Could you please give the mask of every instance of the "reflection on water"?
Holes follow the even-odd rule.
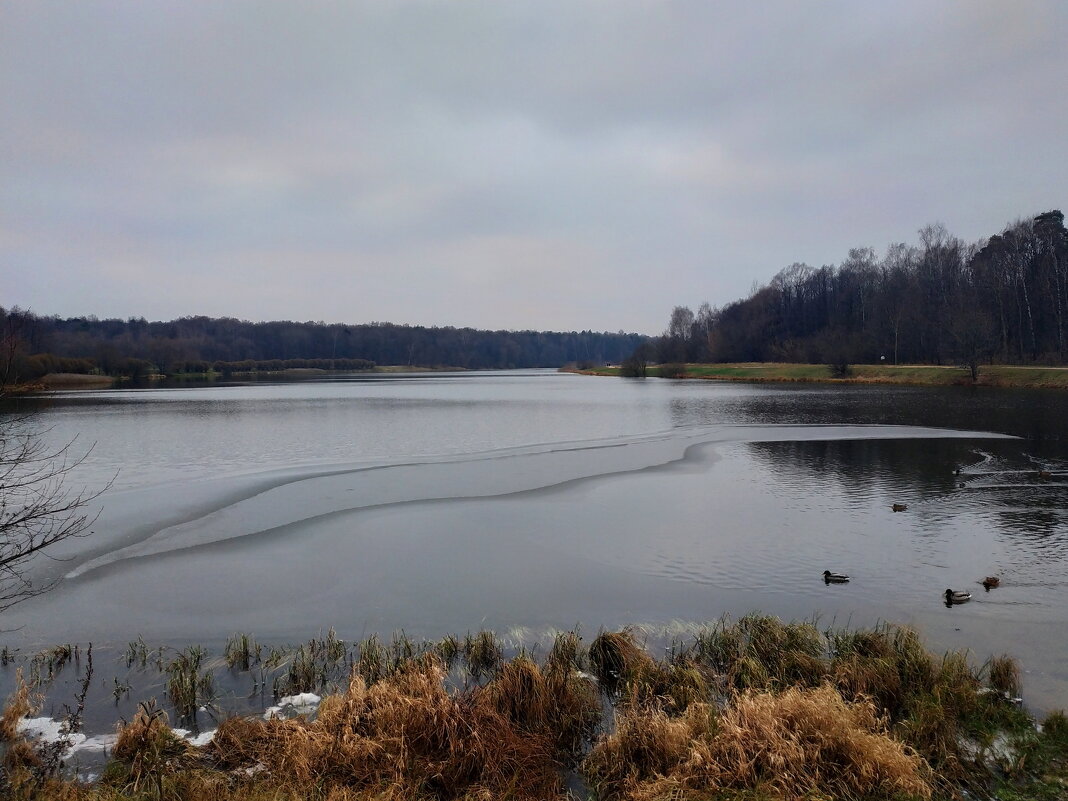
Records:
[[[1059,393],[950,388],[840,387],[595,379],[541,372],[385,377],[280,384],[62,394],[41,415],[58,442],[77,434],[96,445],[88,466],[88,482],[122,470],[97,529],[62,568],[69,577],[53,593],[13,610],[8,621],[25,643],[64,639],[220,639],[237,630],[293,641],[332,624],[348,639],[399,629],[428,637],[480,627],[545,629],[706,620],[758,610],[781,616],[866,625],[887,619],[918,624],[936,647],[972,647],[980,657],[1007,651],[1021,656],[1030,703],[1040,708],[1068,703],[1068,675],[1059,646],[1068,633],[1068,437]],[[971,604],[946,609],[945,588],[975,592]],[[824,584],[824,570],[850,574],[849,584]],[[1003,586],[986,593],[977,581],[998,574]]]

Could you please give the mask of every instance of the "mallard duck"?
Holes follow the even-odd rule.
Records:
[[[907,504],[895,503],[892,506],[892,511],[897,512],[901,512],[906,511],[908,507]]]
[[[825,570],[823,576],[825,583],[844,583],[849,582],[850,579],[848,575],[833,573],[831,571]]]
[[[947,604],[959,604],[967,602],[972,598],[971,593],[960,591],[955,591],[951,589],[946,589],[945,594],[945,599]]]
[[[1000,586],[1000,578],[996,576],[987,576],[980,582],[988,592],[991,588],[996,588]]]
[[[1039,470],[1037,475],[1040,480],[1050,480],[1052,477],[1052,473],[1047,470]]]

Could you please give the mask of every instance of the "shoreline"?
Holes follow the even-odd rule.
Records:
[[[419,642],[399,633],[387,640],[340,641],[332,631],[295,646],[271,647],[242,632],[232,636],[221,655],[196,645],[173,649],[132,641],[119,662],[98,650],[94,677],[92,651],[68,645],[19,656],[6,652],[1,675],[19,672],[0,720],[0,774],[23,799],[54,797],[102,801],[142,797],[135,789],[143,783],[188,800],[318,798],[379,799],[383,780],[410,798],[567,799],[567,785],[593,791],[607,801],[669,797],[682,799],[877,798],[947,799],[978,789],[1000,798],[1045,797],[1068,781],[1068,720],[1056,710],[1039,722],[1021,705],[1020,666],[1009,656],[993,656],[980,665],[968,651],[930,652],[912,627],[887,623],[870,628],[829,628],[752,613],[732,622],[724,617],[659,651],[631,628],[600,632],[588,643],[575,631],[559,632],[543,651],[511,647],[490,631]],[[90,686],[102,687],[119,726],[81,730],[83,709],[43,718],[33,691],[51,690],[51,708],[80,684],[82,704]],[[39,767],[68,753],[88,772],[82,782],[58,766],[42,776]],[[443,773],[456,781],[447,791],[425,793]],[[91,697],[86,713],[102,701]]]
[[[929,386],[958,386],[1033,389],[1068,389],[1068,367],[1031,367],[1000,365],[982,366],[977,380],[973,382],[968,368],[953,366],[918,365],[850,365],[848,376],[834,377],[829,366],[820,364],[772,363],[705,364],[692,363],[681,366],[686,373],[675,380],[704,380],[758,383],[806,383]],[[584,375],[621,377],[620,366],[586,369],[563,367],[560,371]],[[649,365],[648,377],[660,377],[661,365]]]
[[[213,381],[229,381],[233,379],[264,376],[285,377],[311,377],[325,375],[422,373],[427,372],[469,372],[468,368],[445,366],[381,365],[365,370],[310,368],[288,368],[280,370],[268,370],[236,371],[226,376],[221,372],[173,374],[175,375],[153,374],[141,379],[151,385],[170,380]],[[130,376],[113,376],[71,373],[49,373],[39,378],[5,388],[5,392],[12,396],[29,395],[59,390],[101,389],[114,387],[119,388],[131,382]]]

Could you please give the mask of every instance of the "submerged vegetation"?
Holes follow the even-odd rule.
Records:
[[[233,636],[219,660],[193,645],[165,663],[167,703],[175,715],[195,722],[197,704],[211,688],[212,669],[248,675],[261,690],[273,673],[275,695],[298,692],[261,716],[226,715],[209,737],[193,742],[169,725],[167,713],[153,699],[141,704],[129,722],[121,723],[107,762],[94,781],[79,781],[43,754],[49,746],[28,738],[20,723],[34,710],[36,689],[21,678],[0,719],[0,793],[13,799],[127,800],[131,799],[563,799],[580,782],[600,801],[743,799],[919,799],[1063,797],[1068,756],[1068,721],[1055,711],[1038,727],[1019,704],[1020,673],[1012,658],[997,655],[979,666],[961,652],[931,655],[913,629],[889,624],[862,630],[829,629],[755,614],[698,629],[654,659],[634,629],[599,633],[586,647],[577,632],[560,633],[541,659],[524,648],[512,652],[490,631],[420,643],[400,634],[387,643],[375,636],[350,645],[331,632],[292,649],[267,649],[247,633]],[[155,651],[135,642],[122,658],[151,670]]]

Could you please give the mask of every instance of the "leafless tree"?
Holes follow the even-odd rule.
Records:
[[[94,520],[93,502],[107,487],[97,490],[72,490],[69,485],[70,474],[85,460],[89,452],[75,453],[75,440],[58,447],[48,445],[36,414],[13,412],[0,407],[0,611],[49,589],[54,582],[32,582],[27,571],[31,561],[62,541],[87,535]],[[0,402],[6,403],[5,395],[17,379],[11,368],[17,348],[17,338],[14,332],[6,331],[0,339]]]

